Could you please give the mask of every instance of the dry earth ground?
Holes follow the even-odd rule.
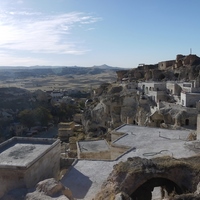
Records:
[[[117,78],[116,73],[112,72],[108,72],[110,73],[104,73],[93,75],[89,74],[83,75],[63,75],[65,76],[50,75],[38,77],[30,77],[23,79],[14,78],[3,81],[0,80],[0,87],[15,87],[22,88],[26,89],[30,91],[34,91],[39,89],[44,91],[55,90],[66,90],[71,89],[84,90],[88,90],[92,88],[97,88],[101,83],[110,82],[116,81]]]

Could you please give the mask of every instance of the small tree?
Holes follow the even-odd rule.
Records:
[[[31,110],[26,109],[24,110],[19,113],[19,117],[20,121],[22,124],[30,129],[31,127],[35,125],[36,121],[35,119],[34,112]]]
[[[43,126],[47,126],[50,121],[52,120],[52,116],[49,110],[43,107],[40,107],[36,109],[35,108],[34,113],[35,117],[37,121],[38,122]]]

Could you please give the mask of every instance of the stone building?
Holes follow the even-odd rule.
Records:
[[[11,190],[24,187],[31,188],[35,186],[35,184],[44,179],[53,177],[57,179],[59,178],[60,168],[60,157],[61,149],[59,140],[51,139],[29,138],[18,137],[14,137],[0,144],[0,181],[1,185],[0,190],[0,198],[6,193]]]
[[[166,91],[166,82],[155,82],[151,81],[153,82],[142,82],[138,83],[138,88],[142,90],[145,94],[148,94],[150,90],[151,91]]]
[[[69,140],[69,136],[70,138],[73,134],[73,130],[75,126],[74,122],[61,122],[60,124],[59,122],[58,129],[58,136],[61,141],[67,141]]]
[[[166,82],[140,82],[142,83],[138,83],[138,88],[146,95],[150,97],[153,101],[157,102],[161,101],[165,101],[166,99]]]
[[[161,70],[165,70],[169,67],[173,67],[175,64],[175,60],[170,60],[166,61],[163,61],[158,63],[158,69]]]
[[[187,107],[196,107],[196,103],[200,100],[200,93],[193,93],[185,92],[181,92],[181,105]]]
[[[168,91],[170,94],[180,96],[181,91],[182,89],[180,85],[176,82],[167,82],[166,85],[166,87]]]
[[[165,82],[142,82],[138,83],[138,89],[144,94],[148,96],[154,101],[157,103],[160,101],[167,101],[167,97],[172,96],[176,101],[179,104],[186,107],[194,107],[196,106],[196,102],[200,100],[200,95],[199,78],[196,79],[198,80],[194,80],[189,82],[171,82],[173,81]]]

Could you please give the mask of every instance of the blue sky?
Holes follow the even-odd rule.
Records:
[[[188,55],[192,47],[192,53],[200,56],[200,0],[97,0],[0,0],[0,66],[26,66],[41,65],[64,66],[89,66],[105,64],[121,67],[130,68],[137,67],[139,63],[154,64],[160,61],[175,59],[177,54]]]

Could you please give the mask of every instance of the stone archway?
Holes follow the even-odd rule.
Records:
[[[122,193],[127,196],[133,199],[144,200],[142,199],[149,200],[152,198],[152,191],[157,187],[165,189],[169,195],[173,191],[178,194],[195,192],[197,184],[200,182],[200,156],[196,156],[194,157],[177,159],[172,157],[167,156],[163,156],[149,159],[143,158],[138,157],[128,158],[126,162],[120,162],[114,166],[112,171],[106,181],[102,186],[101,190],[96,196],[95,200],[109,200],[113,198],[116,194]]]
[[[130,195],[132,199],[133,200],[151,200],[152,198],[152,192],[154,188],[159,187],[160,187],[161,191],[160,192],[161,197],[164,198],[168,197],[169,195],[173,193],[177,194],[181,194],[184,192],[177,184],[170,180],[165,178],[153,178],[147,181],[138,188]]]

